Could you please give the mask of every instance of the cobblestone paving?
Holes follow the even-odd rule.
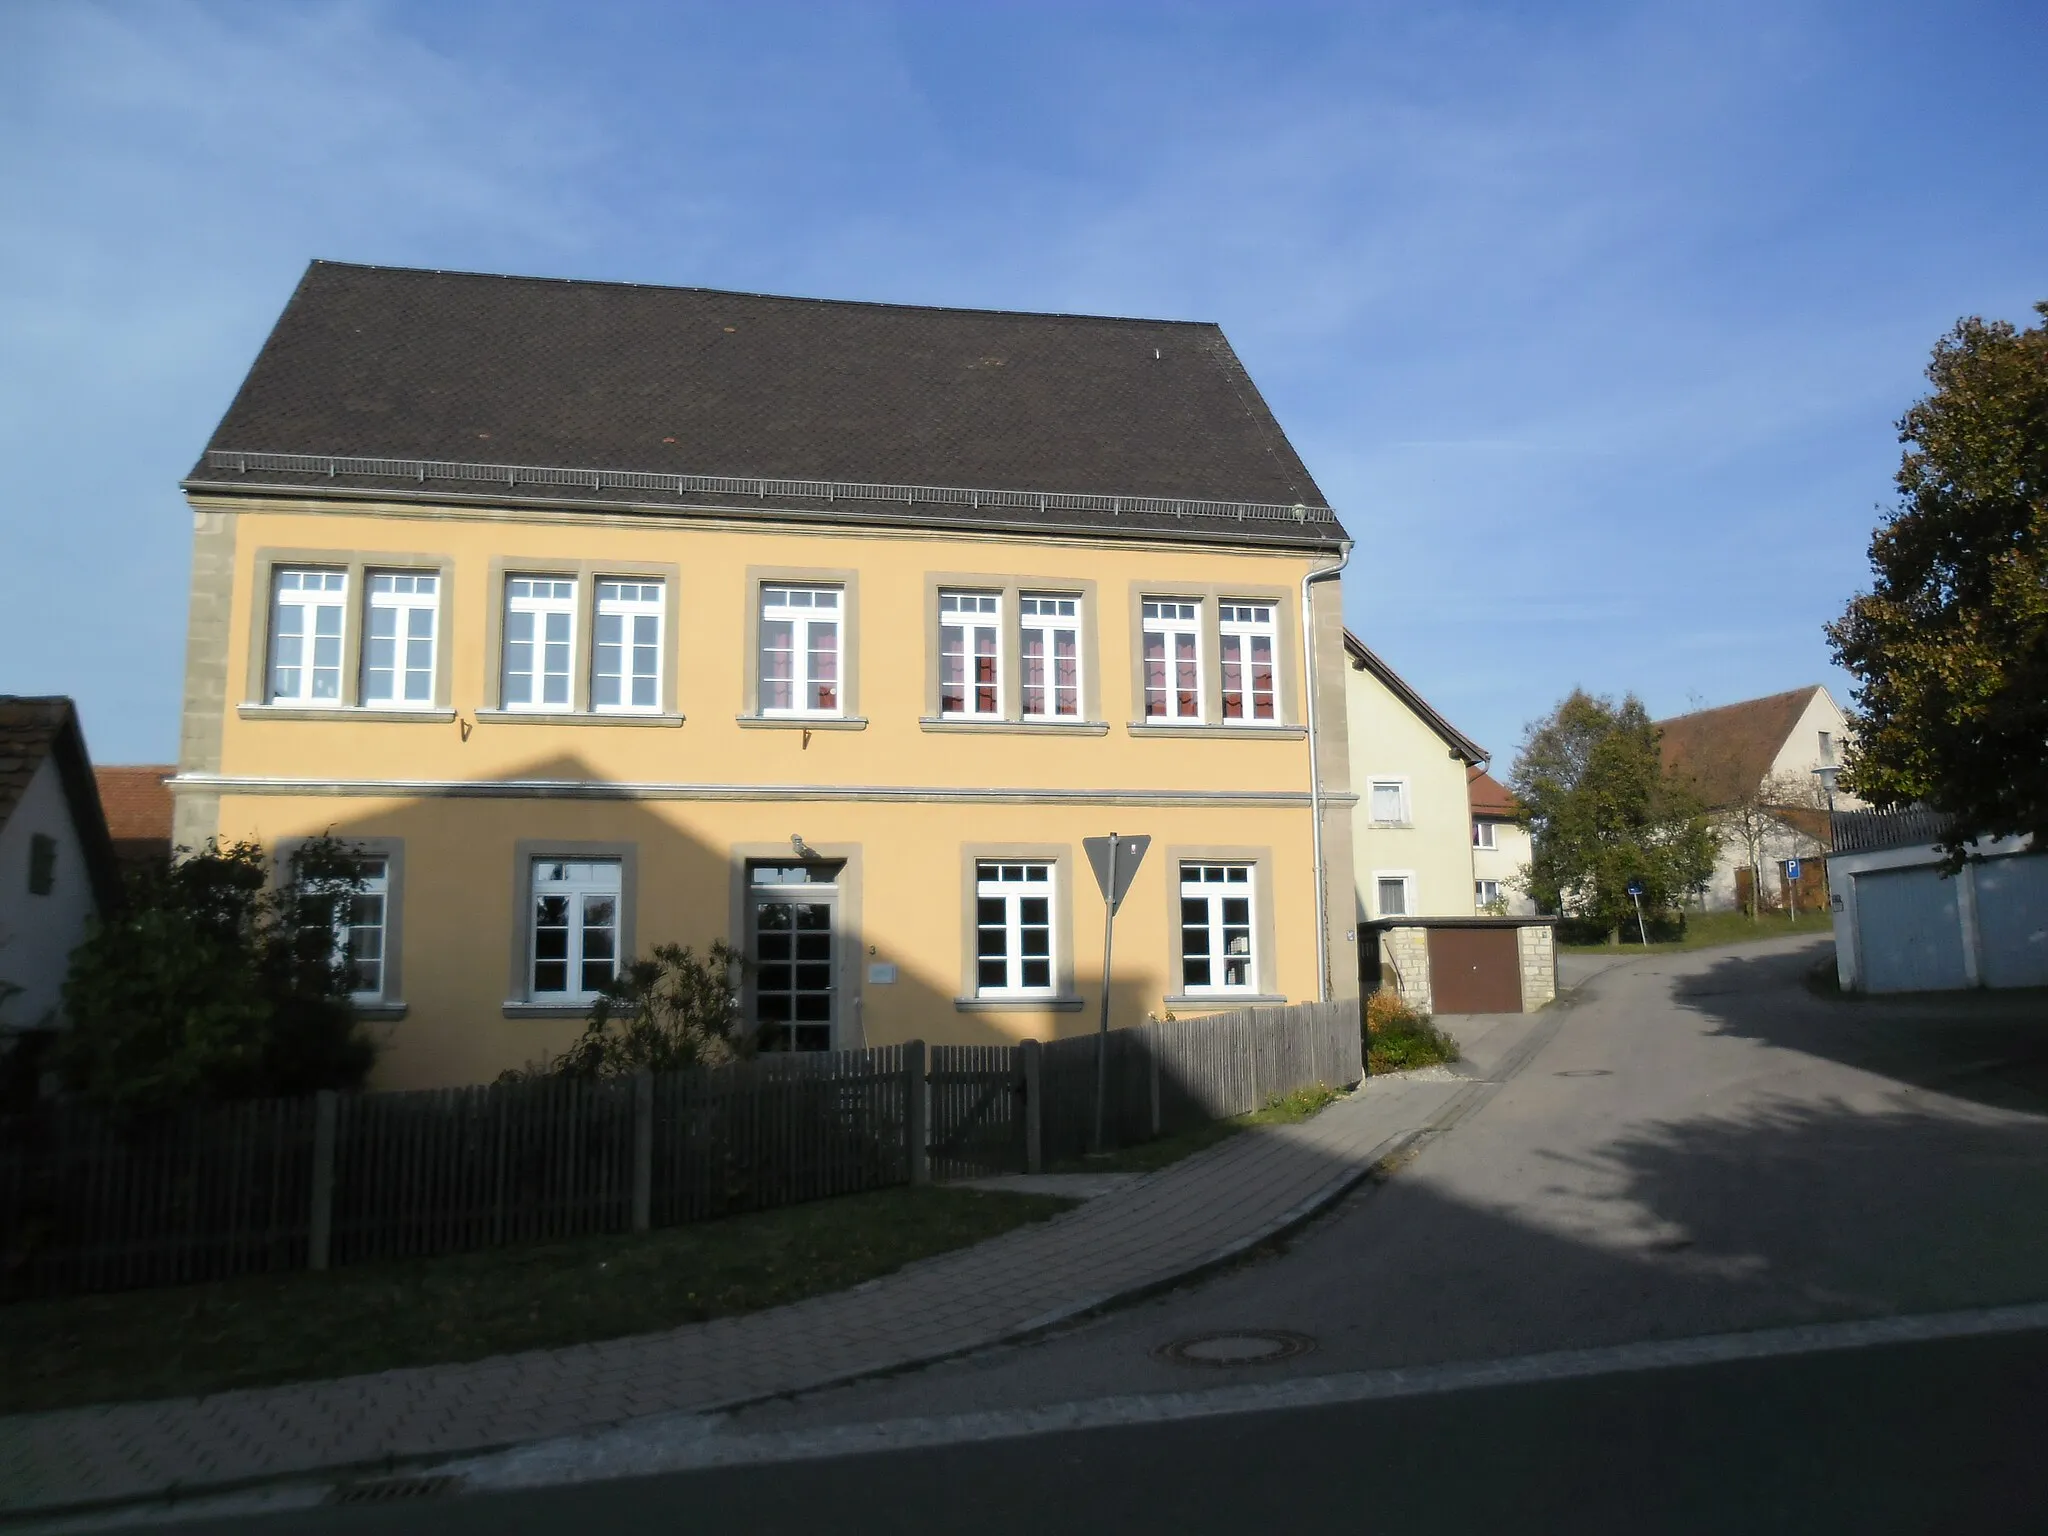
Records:
[[[1376,1079],[1303,1125],[1256,1129],[1041,1224],[917,1264],[864,1286],[769,1311],[588,1345],[274,1388],[0,1418],[0,1512],[44,1511],[478,1450],[613,1425],[647,1414],[708,1410],[809,1389],[1020,1337],[1110,1301],[1164,1284],[1251,1245],[1353,1185],[1391,1141],[1424,1127],[1461,1089],[1459,1082]]]

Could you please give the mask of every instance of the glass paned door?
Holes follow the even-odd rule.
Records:
[[[751,872],[755,1018],[763,1050],[829,1050],[833,1047],[836,1012],[836,869],[809,866],[757,867]]]

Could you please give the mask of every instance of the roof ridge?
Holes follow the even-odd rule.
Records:
[[[1825,684],[1816,683],[1779,691],[1774,693],[1690,711],[1651,721],[1652,725],[1661,726],[1736,709],[1765,704],[1825,690]]]
[[[482,272],[465,269],[440,269],[311,258],[308,270],[325,267],[357,271],[467,279],[497,283],[517,283],[551,287],[597,287],[766,301],[783,304],[883,310],[918,313],[976,315],[1017,319],[1203,329],[1223,333],[1220,321],[1073,311],[1016,310],[985,306],[928,305],[892,301],[779,294],[755,290],[733,290],[690,284],[639,283],[621,279],[545,276],[534,274]]]

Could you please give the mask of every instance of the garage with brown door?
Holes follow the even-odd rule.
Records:
[[[1430,982],[1434,1012],[1453,1014],[1502,1013],[1523,1011],[1522,982],[1516,930],[1512,927],[1431,927],[1428,937]]]

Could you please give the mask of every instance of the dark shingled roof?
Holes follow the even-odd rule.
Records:
[[[1759,786],[1820,686],[1815,685],[1658,721],[1665,771],[1690,781],[1710,809],[1720,809],[1739,803]]]
[[[0,828],[7,824],[43,763],[54,759],[99,906],[104,911],[120,902],[120,881],[114,854],[75,707],[67,696],[0,696]]]
[[[1948,836],[1953,824],[1949,815],[1918,805],[1899,809],[1835,811],[1832,817],[1832,851],[1839,854],[1879,851],[1891,848],[1937,843]]]
[[[753,512],[774,506],[857,520],[1118,528],[1268,544],[1328,544],[1345,533],[1219,328],[1208,323],[947,309],[313,262],[274,328],[187,484],[250,490],[260,485],[391,495],[700,506]],[[998,506],[829,491],[823,483],[1260,504],[1268,512],[1239,519],[1123,507]],[[646,484],[628,485],[412,470],[242,461],[241,455],[342,456],[474,466],[637,472]],[[760,477],[820,483],[812,496],[660,485],[660,475]]]

